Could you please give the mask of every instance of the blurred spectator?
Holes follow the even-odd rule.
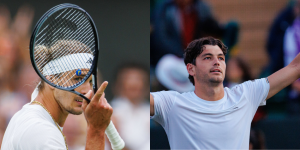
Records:
[[[30,30],[32,26],[32,21],[34,16],[34,12],[32,7],[29,5],[23,5],[25,6],[21,6],[11,24],[11,29],[14,40],[17,44],[16,47],[18,50],[18,54],[17,52],[18,58],[18,63],[23,64],[30,64],[31,66],[29,51],[29,45],[31,33]]]
[[[12,20],[11,18],[9,9],[6,6],[2,5],[0,7],[0,145],[2,142],[2,138],[9,121],[14,114],[21,109],[21,108],[25,103],[29,102],[29,96],[33,90],[29,90],[32,89],[25,86],[27,85],[33,84],[33,82],[38,80],[38,77],[34,71],[31,66],[28,47],[29,43],[31,25],[34,13],[33,9],[30,6],[26,5],[20,7],[17,12],[17,14]]]
[[[295,17],[294,10],[294,3],[292,0],[285,9],[281,11],[275,19],[271,26],[268,37],[266,47],[267,47],[267,51],[270,57],[270,61],[268,68],[265,73],[265,74],[269,75],[275,72],[284,67],[283,54],[283,40],[286,29],[292,24]]]
[[[10,19],[10,12],[7,7],[6,7],[2,5],[0,5],[0,35],[1,35],[5,32],[6,32],[9,27],[10,21],[11,17]]]
[[[33,92],[37,84],[38,84],[39,78],[35,71],[34,70],[31,64],[27,64],[25,63],[24,65],[20,65],[20,67],[17,72],[16,74],[17,82],[19,86],[16,86],[16,91],[23,95],[24,99],[26,99],[27,102],[30,101],[32,92]]]
[[[112,119],[115,125],[121,136],[124,140],[125,144],[125,150],[150,150],[150,120],[148,116],[150,111],[150,107],[147,98],[149,98],[149,71],[143,66],[139,64],[133,63],[125,63],[117,70],[115,79],[114,90],[115,98],[113,99],[111,104],[114,109]]]
[[[10,30],[7,29],[7,31],[2,33],[0,36],[0,61],[1,73],[2,79],[1,77],[2,82],[0,84],[2,84],[2,88],[4,88],[4,89],[0,91],[13,91],[15,87],[15,80],[14,82],[15,77],[13,77],[17,74],[14,74],[17,69],[16,67],[17,65],[17,54],[16,43],[13,39]]]
[[[300,0],[297,0],[293,8],[296,17],[293,22],[286,30],[283,41],[283,45],[284,57],[283,56],[284,62],[284,66],[287,66],[295,57],[300,51]],[[288,104],[287,102],[288,112],[292,115],[300,115],[300,79],[298,79],[292,84],[291,88],[288,92]]]
[[[226,73],[224,85],[227,87],[231,88],[236,85],[244,82],[250,80],[254,79],[252,77],[251,79],[250,69],[246,63],[245,64],[244,60],[238,57],[236,57],[229,59],[227,62]]]
[[[264,135],[262,131],[258,130],[251,129],[250,134],[249,150],[265,149],[266,149],[265,143],[265,139]]]
[[[69,150],[84,150],[85,148],[86,132],[87,124],[85,119],[84,114],[79,115],[75,115],[69,114],[64,125],[64,127],[63,132],[66,137],[67,142]]]
[[[237,42],[238,31],[238,27],[237,23],[233,22],[229,23],[226,25],[220,25],[213,16],[208,5],[204,1],[200,0],[167,0],[158,4],[153,10],[151,18],[151,32],[150,45],[151,49],[150,54],[150,62],[152,66],[155,66],[159,59],[166,54],[173,54],[179,57],[183,57],[183,51],[189,42],[197,38],[208,36],[213,36],[216,38],[223,39],[225,44],[230,48]]]
[[[159,90],[174,90],[182,93],[183,92],[193,91],[195,89],[193,85],[189,80],[188,77],[189,75],[187,71],[186,67],[182,58],[179,58],[174,55],[170,54],[167,54],[160,59],[156,67],[156,74],[158,81],[162,84],[165,89],[156,89]]]

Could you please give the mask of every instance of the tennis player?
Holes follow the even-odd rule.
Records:
[[[300,77],[300,55],[297,55],[295,59],[287,66],[266,78],[259,79],[251,81],[247,81],[241,84],[237,85],[231,89],[223,86],[223,82],[225,75],[226,67],[225,60],[225,56],[227,52],[227,48],[220,40],[209,37],[195,40],[190,43],[185,50],[184,60],[189,74],[189,78],[195,87],[193,92],[180,93],[173,91],[163,91],[150,93],[150,103],[151,107],[150,114],[151,118],[158,122],[165,130],[168,137],[171,149],[249,149],[250,126],[253,118],[258,107],[266,104],[266,100],[274,95]]]
[[[57,89],[42,81],[35,90],[32,95],[32,102],[24,105],[22,109],[15,114],[10,121],[4,135],[1,150],[63,150],[68,149],[66,140],[63,134],[62,129],[68,115],[71,114],[78,115],[83,112],[87,122],[87,128],[86,149],[93,150],[103,150],[105,141],[105,130],[110,122],[111,115],[113,110],[107,102],[104,92],[108,82],[104,81],[93,97],[92,89],[92,76],[87,81],[74,90],[84,95],[92,101],[89,104],[82,98],[70,92]],[[64,80],[68,76],[72,75],[71,82],[77,82],[85,76],[88,70],[80,68],[75,68],[75,70],[57,72],[59,75],[59,79]],[[91,66],[90,62],[88,61],[81,62],[77,60],[71,60],[71,56],[69,59],[71,63],[82,63],[74,66]],[[69,45],[60,45],[65,49],[77,47],[81,45],[74,46],[74,42]],[[82,71],[81,75],[74,75],[77,69],[81,69]],[[69,65],[65,64],[62,66],[54,66],[68,69]],[[51,78],[58,77],[49,74],[46,78]],[[47,73],[47,63],[43,70]],[[88,55],[85,53],[79,53],[76,55]],[[46,52],[48,51],[44,46],[43,51]],[[59,49],[58,45],[53,46]],[[60,80],[56,80],[56,82],[60,82]],[[68,41],[63,43],[68,44]]]

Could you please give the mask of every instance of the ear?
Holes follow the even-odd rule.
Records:
[[[195,65],[194,65],[190,63],[189,62],[186,66],[187,70],[189,74],[189,75],[194,76],[195,74]]]
[[[56,89],[52,86],[46,83],[46,87],[47,85],[49,89],[53,90]]]
[[[49,89],[54,90],[55,88],[47,83],[45,81],[45,84]],[[46,76],[46,79],[49,80],[51,79],[51,76]]]

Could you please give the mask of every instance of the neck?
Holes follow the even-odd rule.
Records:
[[[55,99],[53,94],[48,94],[52,92],[42,92],[44,91],[40,92],[35,100],[43,104],[46,109],[50,112],[50,114],[53,118],[56,123],[61,127],[63,127],[64,124],[68,115],[68,112],[65,111]]]
[[[222,83],[218,84],[211,84],[199,83],[195,83],[195,89],[194,93],[199,97],[204,100],[211,101],[216,101],[222,99],[224,96],[224,87]]]

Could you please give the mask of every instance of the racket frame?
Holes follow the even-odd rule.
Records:
[[[40,19],[35,26],[33,33],[30,40],[30,47],[29,45],[30,51],[30,57],[32,65],[34,69],[42,80],[46,82],[48,84],[58,89],[59,89],[71,92],[78,95],[83,98],[84,98],[89,104],[90,100],[82,94],[74,90],[76,88],[83,84],[92,74],[93,76],[93,89],[95,94],[97,90],[97,68],[99,52],[99,47],[98,34],[95,23],[94,22],[90,15],[84,10],[78,6],[73,4],[65,3],[56,6],[47,11]],[[67,9],[65,8],[70,8],[77,9],[83,12],[83,13],[87,18],[91,25],[94,34],[95,42],[95,46],[94,57],[91,68],[87,74],[80,82],[76,84],[71,87],[61,87],[52,83],[46,79],[37,67],[34,56],[34,47],[36,35],[39,31],[40,28],[47,19],[53,14],[58,11],[62,9]]]
[[[74,89],[78,87],[86,81],[92,74],[93,78],[93,89],[95,94],[97,90],[97,65],[99,54],[99,50],[98,33],[94,22],[89,14],[84,10],[78,6],[73,4],[66,3],[64,4],[58,5],[52,8],[45,13],[38,22],[35,27],[30,41],[30,58],[34,69],[42,80],[54,87],[59,89],[71,92],[80,96],[85,99],[89,104],[90,100],[80,93],[74,90]],[[62,88],[48,81],[42,74],[38,69],[34,58],[34,48],[35,36],[41,26],[45,20],[55,12],[59,10],[65,8],[76,8],[84,12],[90,22],[94,32],[95,42],[95,49],[94,56],[95,56],[92,63],[92,66],[88,73],[82,80],[82,81],[71,88]],[[107,135],[111,144],[112,148],[115,150],[120,150],[124,148],[125,144],[123,140],[119,135],[115,127],[111,121],[107,128],[105,132]]]

